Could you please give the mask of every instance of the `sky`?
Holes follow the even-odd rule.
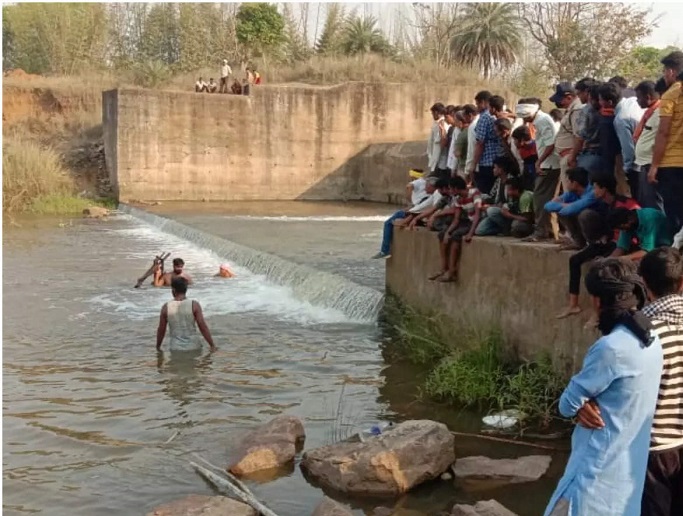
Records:
[[[665,1],[663,2],[628,2],[652,9],[652,18],[658,17],[658,27],[653,30],[652,34],[643,41],[644,45],[661,48],[671,45],[683,46],[683,32],[680,28],[683,11],[683,2]],[[390,32],[392,21],[402,14],[408,17],[412,12],[412,2],[392,3],[385,3],[377,2],[363,3],[341,2],[349,10],[355,7],[359,13],[373,14],[379,21],[380,27],[386,32]],[[315,3],[309,4],[308,24],[309,38],[312,42],[316,33],[316,19],[318,22],[318,36],[322,28],[325,17],[326,7],[325,3]],[[295,4],[293,10],[296,16],[299,12],[299,4]]]

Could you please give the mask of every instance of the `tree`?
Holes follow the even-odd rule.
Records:
[[[615,72],[619,64],[637,43],[651,32],[652,24],[647,21],[649,10],[631,4],[613,3],[574,3],[568,2],[550,3],[530,3],[519,4],[522,16],[531,37],[542,46],[544,58],[547,62],[549,75],[555,80],[572,81],[587,76],[599,78],[607,78]]]
[[[339,53],[341,48],[341,40],[344,27],[345,17],[345,10],[340,4],[332,3],[327,6],[326,18],[321,35],[316,43],[315,49],[317,53],[325,55],[333,55]]]
[[[522,46],[522,41],[520,33],[520,22],[516,7],[512,4],[502,3],[472,3],[466,5],[463,9],[460,28],[451,40],[451,50],[453,59],[467,65],[481,68],[486,78],[490,77],[492,71],[496,68],[507,68],[515,64]]]
[[[663,49],[647,46],[638,46],[633,48],[629,54],[622,60],[616,70],[618,74],[625,77],[630,83],[635,84],[644,80],[655,80],[661,75],[662,71],[661,59],[665,56],[674,51],[682,50],[673,46],[669,46]]]
[[[391,47],[381,30],[377,26],[377,20],[372,16],[365,17],[353,16],[347,20],[343,33],[341,41],[341,48],[344,54],[349,56],[353,56],[361,54],[374,53],[385,55],[389,55],[391,51]]]
[[[295,20],[289,3],[283,4],[283,17],[285,22],[284,39],[284,45],[283,52],[287,61],[291,62],[305,60],[310,57],[312,50],[309,46],[305,35],[306,31],[301,31]],[[306,21],[302,20],[303,24]]]
[[[434,4],[414,3],[413,8],[416,22],[414,26],[417,30],[417,34],[413,39],[411,46],[413,55],[417,57],[424,57],[431,60],[438,64],[446,66],[450,65],[452,60],[452,54],[450,50],[450,44],[453,37],[456,33],[459,25],[462,21],[459,17],[461,6],[456,3],[440,3]]]
[[[238,40],[250,53],[264,56],[275,49],[284,42],[284,33],[285,23],[275,4],[261,3],[245,3],[240,5],[237,15],[236,34]]]

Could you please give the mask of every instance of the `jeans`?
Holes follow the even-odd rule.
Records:
[[[663,212],[664,210],[662,199],[654,185],[648,182],[647,175],[651,165],[640,166],[638,182],[638,195],[636,198],[639,205],[643,208],[653,208],[658,209]]]
[[[389,218],[384,222],[383,237],[380,251],[384,254],[389,254],[390,250],[390,247],[393,235],[393,230],[394,228],[393,223],[395,220],[402,219],[407,217],[407,213],[402,210],[396,212]]]
[[[474,172],[474,182],[477,189],[483,194],[489,194],[495,182],[495,177],[493,174],[493,166],[483,166],[479,165],[479,170]]]
[[[502,210],[500,207],[492,206],[486,209],[486,217],[481,220],[475,231],[475,235],[480,236],[492,236],[509,232],[512,224],[512,219],[505,218],[502,214]]]
[[[641,516],[655,516],[664,515],[669,516],[683,514],[683,447],[659,451],[649,451],[648,465],[641,507]]]
[[[663,167],[658,169],[656,189],[661,196],[665,213],[670,225],[670,230],[675,234],[680,230],[683,225],[683,167]]]
[[[589,151],[580,153],[577,157],[577,166],[584,168],[591,173],[596,171],[600,171],[604,170],[605,166],[604,161],[600,155]]]

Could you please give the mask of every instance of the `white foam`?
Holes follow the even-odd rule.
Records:
[[[230,264],[237,277],[228,279],[214,277],[220,265],[225,259],[208,250],[197,247],[186,241],[152,227],[141,224],[128,217],[137,228],[110,230],[130,239],[136,240],[135,251],[126,254],[123,259],[135,261],[138,268],[141,260],[147,266],[151,257],[162,251],[172,252],[167,265],[167,271],[171,266],[171,259],[181,256],[186,264],[186,271],[195,279],[188,296],[200,301],[207,317],[241,313],[265,314],[284,320],[295,321],[301,324],[316,324],[359,323],[338,310],[316,306],[294,297],[289,287],[272,284],[263,277],[252,273],[247,269],[234,264]],[[146,286],[140,289],[133,289],[134,276],[144,271],[133,273],[130,288],[111,288],[89,300],[96,308],[134,320],[157,318],[161,305],[170,298],[170,290],[149,287],[150,278],[146,281]]]

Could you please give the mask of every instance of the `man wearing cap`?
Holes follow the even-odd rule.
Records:
[[[408,217],[408,210],[426,200],[434,191],[434,187],[435,177],[431,177],[429,182],[425,179],[423,171],[418,169],[410,169],[409,176],[413,179],[406,187],[406,195],[409,207],[407,210],[400,210],[396,212],[384,222],[383,237],[380,250],[377,254],[373,256],[373,259],[390,258],[390,249],[393,232],[394,221]]]
[[[577,96],[574,88],[572,84],[568,82],[562,82],[556,85],[556,93],[548,99],[555,104],[558,108],[566,110],[560,122],[560,126],[555,141],[555,151],[560,158],[561,184],[564,192],[569,191],[567,172],[569,168],[569,158],[575,143],[575,138],[579,138],[579,127],[578,120],[583,104]]]
[[[228,93],[228,85],[229,77],[232,73],[231,67],[229,65],[227,59],[224,59],[221,69],[220,89],[219,92],[222,93]]]

